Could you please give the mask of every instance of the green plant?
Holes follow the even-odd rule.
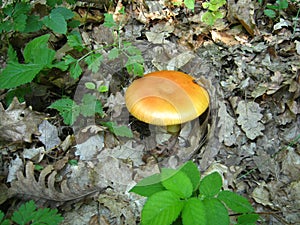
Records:
[[[175,6],[179,6],[182,5],[182,1],[183,3],[188,9],[193,10],[194,10],[195,2],[195,0],[174,0],[176,1],[172,1]]]
[[[130,191],[148,198],[142,210],[141,217],[141,224],[146,225],[167,225],[172,224],[195,225],[227,225],[231,222],[228,210],[235,212],[237,216],[236,224],[242,225],[243,224],[247,225],[254,224],[258,219],[258,215],[254,213],[253,208],[247,199],[233,192],[226,190],[222,190],[222,178],[216,171],[210,174],[201,179],[196,165],[189,161],[178,169],[162,169],[161,173],[153,175],[143,179],[136,185]]]
[[[281,11],[288,8],[288,0],[275,0],[277,1],[273,4],[268,3],[266,6],[266,9],[264,10],[264,14],[269,17],[273,19],[279,15],[280,11]]]
[[[0,225],[8,225],[12,224],[25,225],[29,224],[34,225],[56,225],[63,221],[63,217],[59,214],[57,213],[57,209],[42,208],[38,209],[37,208],[33,200],[30,201],[21,205],[19,209],[13,213],[12,217],[9,219],[5,219],[4,214],[1,210],[0,213]]]
[[[202,22],[203,22],[210,26],[214,25],[215,21],[224,17],[224,15],[220,10],[220,8],[226,4],[226,0],[210,0],[209,2],[205,2],[202,4],[204,9],[208,9],[202,16],[201,18]]]

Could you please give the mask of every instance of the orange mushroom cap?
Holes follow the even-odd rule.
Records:
[[[208,93],[205,89],[195,82],[194,78],[184,73],[176,71],[157,71],[145,75],[141,78],[134,81],[128,88],[125,94],[125,99],[127,108],[132,115],[141,121],[151,124],[165,126],[185,123],[196,118],[206,111],[209,105],[209,97]]]

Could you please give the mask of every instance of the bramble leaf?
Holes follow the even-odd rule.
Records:
[[[180,199],[178,195],[173,192],[169,191],[160,191],[150,196],[146,202],[143,208],[141,216],[141,221],[143,225],[157,225],[170,224],[175,221],[178,216],[179,216],[184,204]]]
[[[207,224],[212,225],[229,225],[230,223],[230,221],[227,209],[226,208],[218,199],[214,198],[205,198],[203,201],[204,206],[205,208]]]
[[[254,210],[252,206],[247,199],[233,192],[226,190],[224,190],[219,193],[217,198],[226,204],[226,206],[235,212],[242,213],[247,213],[254,212]]]
[[[191,181],[187,175],[183,172],[178,170],[170,169],[163,168],[161,174],[162,180],[162,184],[166,189],[171,191],[175,193],[179,196],[184,199],[189,197],[192,195],[193,187]]]
[[[152,175],[143,179],[136,184],[130,191],[131,192],[133,192],[142,196],[148,197],[155,193],[165,190],[166,190],[164,186],[162,185],[161,180],[161,174],[156,174]]]
[[[66,34],[67,30],[67,23],[64,17],[61,13],[54,11],[53,11],[48,15],[50,16],[45,16],[42,21],[45,25],[46,26],[55,32],[59,34]]]
[[[209,197],[213,197],[220,192],[222,185],[222,178],[218,172],[214,172],[206,176],[200,181],[200,185],[199,189],[201,197],[202,196]]]
[[[109,130],[111,132],[118,136],[122,137],[126,137],[131,138],[133,137],[133,133],[132,133],[131,129],[126,126],[122,125],[123,126],[120,126],[113,122],[104,122],[100,124],[102,124],[102,125],[107,127]]]
[[[195,2],[195,0],[184,0],[184,3],[187,8],[191,10],[194,10]]]
[[[182,220],[184,225],[197,225],[208,224],[206,218],[206,210],[202,201],[197,198],[193,197],[193,198],[188,199],[183,209],[182,214]]]
[[[200,173],[197,167],[192,161],[187,161],[180,169],[180,171],[184,172],[189,178],[193,186],[193,190],[196,190],[198,187],[200,183]]]
[[[14,88],[23,84],[31,82],[39,72],[43,69],[43,65],[33,64],[20,64],[16,62],[10,62],[12,63],[8,63],[7,67],[4,69],[0,75],[0,89]]]

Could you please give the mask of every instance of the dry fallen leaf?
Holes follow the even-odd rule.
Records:
[[[253,140],[257,137],[264,134],[260,131],[264,130],[264,125],[259,121],[262,119],[263,115],[260,113],[262,109],[260,108],[259,104],[258,104],[254,102],[250,102],[240,101],[237,108],[236,113],[239,114],[237,121],[238,125],[241,125],[242,130],[246,133],[246,135],[249,139]]]
[[[32,141],[32,135],[39,135],[38,126],[43,120],[46,116],[43,114],[35,112],[31,108],[27,107],[25,103],[20,103],[15,97],[9,107],[5,110],[0,102],[0,141],[11,141],[16,142],[20,141],[21,142],[23,141],[31,143]]]

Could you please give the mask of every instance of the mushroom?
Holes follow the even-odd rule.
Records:
[[[195,79],[189,75],[178,71],[157,71],[144,75],[143,77],[136,80],[130,85],[126,91],[125,96],[126,106],[129,112],[136,118],[141,121],[151,124],[161,126],[167,126],[167,131],[171,133],[178,133],[181,127],[180,125],[184,123],[192,120],[198,117],[208,109],[209,105],[209,95],[207,91],[195,81]]]

